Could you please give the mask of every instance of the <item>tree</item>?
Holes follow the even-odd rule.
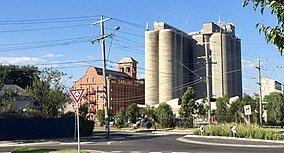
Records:
[[[100,126],[104,126],[106,122],[105,121],[105,111],[103,110],[98,110],[96,114],[96,116],[100,124]]]
[[[215,115],[220,118],[219,121],[226,121],[225,117],[226,118],[227,117],[229,109],[228,104],[229,106],[229,98],[226,96],[222,97],[220,97],[216,99],[216,106]]]
[[[155,108],[153,107],[151,107],[148,105],[147,104],[145,108],[141,108],[140,107],[139,112],[141,116],[144,121],[145,123],[146,121],[146,126],[149,130],[154,124],[156,130],[156,124],[155,124],[157,121],[158,120],[156,115],[155,112]]]
[[[278,125],[283,124],[284,114],[284,99],[283,94],[276,92],[274,92],[264,97],[264,101],[268,103],[266,104],[267,116],[267,122],[272,125]]]
[[[181,107],[179,113],[181,118],[184,122],[184,126],[182,126],[187,128],[193,126],[193,119],[192,115],[198,113],[198,109],[199,107],[198,103],[196,103],[195,99],[195,95],[194,91],[192,87],[188,87],[187,91],[183,94],[182,98]]]
[[[197,112],[197,105],[195,101],[195,95],[194,91],[192,87],[188,87],[187,91],[186,91],[182,97],[181,108],[180,107],[180,112],[179,112],[181,117],[183,118],[191,116]]]
[[[10,65],[8,66],[4,65],[0,65],[0,80],[1,80],[0,84],[0,88],[1,90],[1,86],[5,83],[15,84],[19,86],[24,89],[28,86],[30,86],[31,85],[34,78],[38,72],[38,68],[37,67],[29,66],[24,66],[20,67],[15,65]]]
[[[127,107],[126,112],[126,116],[127,116],[129,121],[132,123],[136,123],[138,118],[140,117],[139,114],[139,108],[136,103],[133,103]]]
[[[248,95],[243,95],[245,96],[241,99],[239,99],[231,103],[228,113],[228,115],[235,116],[236,122],[241,122],[246,121],[244,111],[244,105],[250,105],[251,107],[251,109],[252,115],[250,115],[250,119],[251,123],[257,123],[258,121],[258,106],[259,106],[257,101],[250,96]]]
[[[166,128],[173,127],[175,126],[174,114],[173,116],[172,108],[169,105],[164,102],[162,103],[160,103],[158,107],[155,109],[155,113],[158,119],[158,122],[162,128]]]
[[[123,108],[120,108],[116,116],[115,125],[116,127],[120,129],[120,128],[124,127],[127,121],[126,111],[125,108],[121,107]]]
[[[265,36],[266,41],[269,42],[270,42],[275,45],[278,51],[279,51],[282,57],[282,53],[284,46],[284,1],[282,0],[244,0],[243,5],[244,7],[248,5],[250,1],[253,3],[253,7],[255,11],[259,6],[261,14],[263,14],[265,8],[269,8],[271,10],[271,14],[276,16],[278,20],[277,24],[278,25],[274,27],[272,26],[267,26],[263,24],[258,23],[257,22],[256,27],[259,27],[259,32],[263,32]],[[260,28],[259,26],[260,24]]]
[[[31,85],[27,87],[27,91],[32,99],[36,102],[40,104],[40,111],[47,117],[58,117],[60,110],[64,110],[64,106],[66,103],[71,101],[70,96],[67,89],[64,85],[62,85],[60,81],[65,74],[56,70],[48,69],[44,69],[46,70],[41,71],[39,75],[40,76],[35,76],[32,85]]]
[[[1,113],[5,112],[9,112],[10,111],[15,110],[15,106],[14,108],[13,103],[16,99],[15,100],[16,93],[14,93],[10,88],[9,90],[5,90],[4,94],[1,96],[0,97],[0,111]]]

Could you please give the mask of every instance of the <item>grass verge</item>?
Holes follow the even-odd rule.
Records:
[[[11,153],[77,153],[78,151],[74,149],[45,149],[39,148],[23,147],[17,147],[19,148],[15,148]],[[80,153],[89,153],[86,151],[82,151],[84,150],[80,151]]]

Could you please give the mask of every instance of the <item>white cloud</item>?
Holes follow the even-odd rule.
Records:
[[[51,58],[56,57],[63,57],[65,55],[61,54],[58,54],[48,53],[42,56],[43,57]]]
[[[51,58],[55,56],[53,53],[49,53],[47,54],[42,56],[42,57],[46,57]]]
[[[257,61],[255,60],[246,60],[242,59],[242,68],[244,68],[251,69],[256,67],[257,63]]]
[[[43,62],[45,62],[45,60],[39,58],[31,57],[0,57],[0,63],[6,65],[10,65],[8,64],[14,65],[18,65],[25,64],[25,65],[38,63]]]

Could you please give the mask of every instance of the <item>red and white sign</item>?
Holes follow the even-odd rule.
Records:
[[[244,105],[244,111],[245,115],[251,115],[252,114],[251,111],[251,106],[249,105]]]
[[[86,89],[70,89],[69,91],[76,103],[78,103],[82,97],[85,90]]]

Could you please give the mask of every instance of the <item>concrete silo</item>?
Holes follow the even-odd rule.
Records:
[[[177,85],[174,91],[176,91],[177,95],[177,97],[181,98],[183,94],[184,89],[183,86],[183,70],[185,69],[183,65],[184,65],[183,62],[184,64],[183,57],[183,38],[182,33],[177,33],[176,36],[176,61],[172,61],[175,62],[176,62],[176,70],[177,74],[176,72]]]
[[[159,41],[158,32],[154,31],[146,31],[145,34],[145,104],[152,106],[159,103]]]
[[[176,92],[173,92],[173,88],[176,87],[177,83],[176,74],[176,61],[175,63],[176,57],[176,51],[175,53],[176,47],[176,34],[174,30],[170,29],[162,29],[164,30],[159,30],[159,102],[165,102],[174,98],[177,96]]]

